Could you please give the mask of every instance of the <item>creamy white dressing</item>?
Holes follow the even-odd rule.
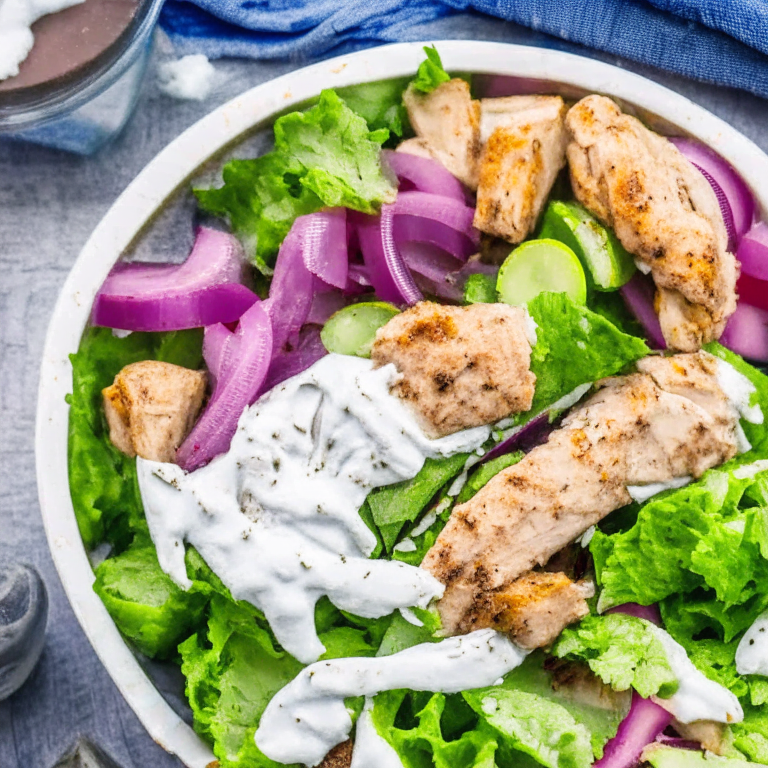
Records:
[[[344,703],[346,697],[371,696],[383,691],[405,688],[412,690],[454,693],[492,685],[501,677],[521,664],[528,653],[513,644],[507,637],[493,630],[484,629],[462,636],[449,638],[438,643],[425,643],[385,657],[367,658],[343,658],[318,662],[307,667],[273,697],[263,714],[255,738],[256,745],[268,757],[280,763],[301,763],[315,767],[333,747],[349,737],[353,722]]]
[[[733,476],[738,479],[746,479],[751,478],[763,471],[768,470],[768,460],[759,460],[752,463],[740,466],[733,471]]]
[[[365,701],[364,709],[356,723],[354,748],[350,768],[402,768],[402,763],[396,751],[378,732],[372,720],[371,712],[373,708],[373,701],[369,696]]]
[[[426,607],[433,598],[441,596],[445,587],[427,571],[396,561],[368,559],[377,541],[358,513],[370,489],[415,477],[427,458],[473,451],[488,439],[489,427],[478,427],[432,441],[424,435],[408,408],[389,391],[399,376],[392,365],[373,370],[372,361],[330,353],[301,374],[281,384],[243,412],[229,451],[201,469],[187,475],[176,465],[137,459],[139,484],[150,530],[162,569],[182,588],[189,588],[184,559],[184,542],[192,544],[237,599],[247,600],[263,611],[280,644],[304,664],[316,660],[325,650],[314,629],[314,606],[324,594],[339,608],[369,619],[384,616],[401,607]]]
[[[20,64],[26,59],[34,44],[34,36],[31,30],[31,25],[41,17],[84,2],[84,0],[0,0],[0,81],[18,74]]]
[[[762,424],[764,420],[764,415],[759,405],[750,405],[752,395],[756,392],[756,388],[749,379],[724,360],[717,359],[716,379],[732,407],[743,419],[752,424]]]
[[[634,262],[636,267],[642,274],[647,275],[652,271],[652,267],[645,262],[639,259],[635,259]]]
[[[687,475],[677,478],[673,478],[669,480],[639,485],[631,485],[627,486],[627,490],[632,499],[638,503],[642,503],[653,496],[666,490],[681,488],[691,483],[693,478]]]
[[[724,687],[706,677],[689,659],[684,648],[678,643],[664,630],[651,624],[652,630],[664,648],[669,664],[679,683],[678,691],[669,698],[664,699],[654,696],[653,701],[669,712],[682,723],[689,723],[700,720],[708,720],[724,723],[735,723],[743,720],[743,710],[736,696]]]
[[[735,657],[736,672],[743,675],[752,674],[768,676],[768,610],[760,615],[746,632],[738,645]]]

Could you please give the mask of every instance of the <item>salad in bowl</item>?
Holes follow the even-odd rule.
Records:
[[[426,58],[411,77],[325,91],[311,104],[274,121],[274,149],[258,157],[228,161],[218,184],[194,189],[200,214],[193,247],[183,264],[120,261],[101,285],[72,367],[68,453],[70,492],[82,541],[96,563],[94,588],[122,635],[141,654],[180,666],[196,732],[210,745],[221,767],[423,768],[700,766],[768,764],[768,379],[759,367],[768,362],[768,231],[748,186],[719,154],[690,138],[660,135],[605,95],[566,100],[526,81],[448,74],[435,48],[425,48]]]

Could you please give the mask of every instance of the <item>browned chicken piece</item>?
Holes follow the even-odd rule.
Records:
[[[683,351],[696,351],[703,344],[719,337],[736,306],[736,285],[738,267],[733,255],[726,251],[727,237],[722,215],[714,193],[703,175],[665,138],[647,129],[635,118],[622,113],[618,106],[606,97],[592,95],[581,100],[568,111],[566,122],[571,136],[567,151],[573,189],[577,199],[605,224],[612,227],[624,247],[649,269],[657,287],[657,310],[665,340],[670,347]]]
[[[412,140],[410,145],[398,147],[399,151],[409,151],[414,154],[424,154],[424,150],[467,186],[473,189],[477,188],[478,159],[480,152],[479,127],[480,103],[472,99],[467,82],[457,77],[441,84],[429,94],[422,93],[410,86],[403,96],[411,124],[416,134],[416,141]]]
[[[587,665],[581,663],[550,658],[546,663],[554,665],[550,684],[552,689],[569,700],[582,705],[609,711],[614,710],[628,714],[631,702],[631,690],[615,691],[592,672]]]
[[[722,756],[727,754],[732,745],[732,738],[727,724],[706,720],[701,720],[686,724],[673,719],[672,726],[682,738],[699,742],[704,750]]]
[[[512,414],[529,410],[534,392],[535,376],[530,370],[531,347],[526,331],[528,319],[523,309],[500,304],[478,304],[462,307],[422,302],[393,318],[377,332],[371,356],[377,368],[392,362],[403,376],[391,390],[411,405],[427,434],[432,437],[444,436],[463,429],[492,423]]]
[[[353,744],[352,740],[348,740],[339,744],[328,753],[316,768],[349,768],[352,762]]]
[[[581,619],[590,612],[585,598],[594,596],[594,585],[589,582],[574,582],[563,573],[530,571],[500,590],[483,594],[476,608],[455,630],[461,635],[477,629],[489,627],[510,635],[519,647],[529,650],[550,645],[559,635],[565,626]]]
[[[457,506],[422,565],[447,586],[439,607],[444,626],[450,633],[474,621],[473,615],[483,606],[484,593],[502,589],[533,567],[547,562],[551,556],[614,510],[631,502],[626,486],[662,482],[688,475],[696,477],[736,455],[737,414],[732,414],[730,430],[722,428],[720,404],[711,406],[713,413],[686,397],[663,390],[650,374],[638,373],[600,381],[601,389],[570,414],[544,444],[533,449],[522,461],[499,473],[467,503]],[[675,356],[652,364],[656,378],[663,380],[662,367],[681,365]],[[716,393],[716,382],[710,377],[708,386]]]
[[[201,408],[206,389],[207,377],[205,372],[192,370],[168,363],[150,360],[131,364],[123,368],[116,376],[113,384],[102,391],[105,413],[112,443],[125,454],[162,462],[174,462],[176,450],[190,431]]]
[[[566,136],[565,121],[566,107],[561,97],[524,95],[481,100],[480,136],[483,146],[480,161],[476,211],[473,224],[477,229],[504,239],[511,243],[518,243],[525,239],[533,229],[558,173],[565,165]]]

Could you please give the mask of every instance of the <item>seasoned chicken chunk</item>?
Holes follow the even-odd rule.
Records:
[[[558,173],[565,164],[566,135],[565,122],[566,107],[561,97],[524,95],[481,100],[480,134],[483,147],[481,155],[474,226],[481,231],[503,238],[511,243],[520,243],[533,229]]]
[[[673,370],[682,363],[675,357],[640,362],[655,374],[639,373],[603,380],[601,388],[563,421],[561,428],[551,433],[547,443],[533,449],[522,461],[499,473],[467,503],[457,506],[422,565],[447,586],[439,607],[444,627],[453,632],[472,624],[487,599],[484,594],[507,586],[535,565],[540,565],[606,515],[631,501],[627,487],[667,481],[688,475],[695,477],[737,454],[738,415],[731,413],[728,425],[722,423],[724,394],[703,364],[696,374],[704,377],[712,398],[691,398],[664,390],[656,381],[666,381],[665,366]],[[682,365],[690,365],[689,356],[685,356]]]
[[[676,720],[672,720],[672,726],[682,738],[699,742],[704,750],[721,756],[727,755],[732,746],[733,738],[727,724],[708,720],[701,720],[686,724]]]
[[[527,336],[527,315],[522,308],[498,304],[476,304],[465,307],[448,306],[427,302],[420,303],[393,318],[377,332],[371,357],[378,367],[393,362],[403,377],[394,385],[393,392],[408,402],[416,413],[425,432],[432,437],[443,436],[466,428],[492,423],[511,414],[530,410],[534,390],[535,376],[530,370],[531,346]]]
[[[723,219],[714,193],[702,174],[666,139],[647,129],[636,118],[623,114],[614,101],[593,94],[581,100],[569,110],[566,120],[570,135],[567,153],[573,189],[578,200],[605,224],[612,227],[624,247],[649,269],[657,287],[657,310],[665,340],[670,347],[683,351],[695,351],[703,344],[719,337],[736,306],[736,285],[738,267],[733,255],[726,251],[727,237]]]
[[[550,645],[566,626],[584,617],[590,612],[585,598],[594,596],[594,584],[587,582],[574,582],[562,572],[538,572],[530,571],[499,590],[483,594],[474,612],[455,629],[463,635],[476,629],[489,627],[510,635],[520,647],[528,650]]]
[[[102,391],[105,413],[112,443],[125,454],[163,462],[174,461],[176,450],[190,431],[201,408],[205,392],[207,379],[206,373],[159,361],[142,361],[125,366],[116,376],[113,384]]]
[[[317,768],[350,768],[352,762],[353,744],[352,740],[346,740],[333,748],[323,759]]]
[[[397,149],[422,155],[426,152],[466,185],[473,189],[477,188],[477,166],[480,149],[479,130],[480,105],[478,101],[472,99],[467,82],[457,77],[441,84],[430,93],[426,94],[420,92],[411,86],[406,91],[403,98],[416,139],[405,142]]]

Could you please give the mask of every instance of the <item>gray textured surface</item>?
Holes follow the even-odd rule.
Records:
[[[175,102],[158,93],[151,78],[145,86],[136,114],[117,143],[94,158],[84,159],[41,148],[0,143],[0,435],[0,562],[19,560],[35,564],[45,577],[51,600],[48,636],[41,661],[25,687],[0,706],[0,768],[50,768],[79,733],[87,735],[113,755],[124,768],[164,768],[181,764],[153,743],[117,691],[86,640],[68,604],[48,553],[38,508],[34,472],[33,431],[39,360],[50,312],[67,273],[92,229],[130,180],[166,144],[205,113],[242,90],[293,69],[305,62],[258,63],[218,62],[219,78],[215,93],[204,103]],[[714,111],[768,151],[768,103],[749,95],[686,81],[626,63],[622,64],[667,85]],[[464,38],[540,44],[585,53],[575,47],[496,20],[459,16],[412,30],[413,39]],[[599,55],[600,59],[619,64],[614,57]]]

